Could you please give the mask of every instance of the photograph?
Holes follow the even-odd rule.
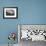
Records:
[[[3,8],[3,18],[6,19],[17,19],[18,17],[18,8],[16,7],[7,7]]]

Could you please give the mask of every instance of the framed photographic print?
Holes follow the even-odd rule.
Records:
[[[7,7],[3,8],[3,18],[6,19],[17,19],[18,17],[18,8],[16,7]]]

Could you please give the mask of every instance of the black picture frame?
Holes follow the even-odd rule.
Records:
[[[18,17],[18,7],[4,7],[3,10],[3,19],[17,19]]]

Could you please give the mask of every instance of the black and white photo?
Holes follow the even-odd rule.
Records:
[[[18,18],[18,8],[16,7],[7,7],[3,9],[3,18],[6,19],[4,18],[9,19],[14,19]]]

